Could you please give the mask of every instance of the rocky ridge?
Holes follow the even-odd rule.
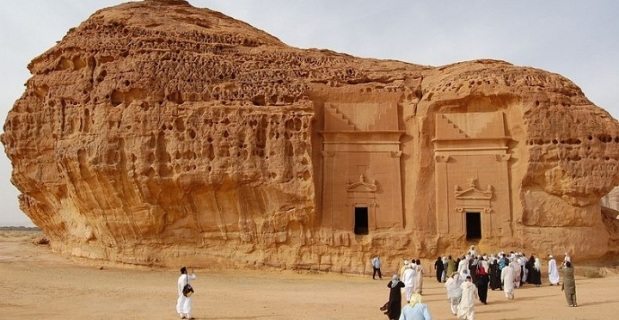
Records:
[[[68,254],[142,264],[173,265],[189,261],[196,266],[214,261],[220,265],[313,269],[362,273],[371,254],[382,253],[387,264],[395,265],[404,254],[428,258],[467,247],[461,238],[437,235],[432,215],[414,208],[434,208],[434,158],[431,152],[436,113],[500,111],[506,115],[509,141],[513,215],[511,233],[497,241],[480,244],[487,250],[512,247],[542,254],[561,248],[583,258],[594,258],[617,250],[613,226],[603,222],[598,200],[619,183],[619,124],[608,113],[592,104],[575,84],[560,75],[494,60],[478,60],[437,67],[359,58],[326,50],[292,48],[269,34],[214,11],[192,7],[185,1],[161,1],[149,0],[100,10],[27,66],[32,74],[24,93],[8,115],[1,140],[13,165],[12,182],[19,188],[21,209],[49,236],[55,249]],[[326,102],[358,103],[366,101],[396,100],[401,118],[398,129],[403,131],[404,220],[417,223],[360,237],[348,231],[322,228],[321,195],[322,176],[321,133]]]

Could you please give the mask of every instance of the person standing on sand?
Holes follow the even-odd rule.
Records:
[[[441,257],[438,257],[436,261],[435,260],[434,269],[435,269],[437,282],[441,283],[442,281],[443,273],[444,269],[444,265],[442,260]]]
[[[478,291],[476,287],[472,282],[472,278],[470,276],[466,276],[466,281],[461,284],[462,293],[462,297],[458,305],[457,310],[457,315],[458,319],[469,320],[474,320],[475,313],[474,308],[475,301],[479,298],[478,295]]]
[[[412,263],[408,264],[404,272],[402,279],[405,286],[406,300],[407,304],[408,303],[410,302],[410,298],[415,291],[414,290],[416,282],[416,265],[414,262],[410,262]]]
[[[381,265],[382,264],[379,256],[377,254],[371,261],[371,262],[373,269],[373,280],[375,280],[375,277],[377,273],[380,279],[382,280]]]
[[[501,271],[501,279],[503,286],[503,290],[507,299],[512,300],[514,299],[514,272],[513,268],[509,265],[506,265]]]
[[[457,314],[457,307],[460,302],[462,294],[462,290],[460,286],[461,286],[462,282],[459,277],[460,277],[459,273],[453,272],[450,278],[449,277],[444,285],[447,291],[447,296],[449,301],[452,314],[455,315]]]
[[[196,279],[196,275],[192,272],[191,276],[187,274],[187,268],[183,266],[180,270],[181,274],[178,279],[177,283],[178,297],[176,306],[176,310],[179,315],[181,319],[193,319],[191,316],[191,308],[192,310],[191,301],[191,294],[185,295],[184,290],[185,286],[189,284],[189,280],[193,280]]]
[[[565,265],[563,268],[563,279],[562,290],[564,291],[568,305],[571,307],[577,307],[576,298],[575,284],[574,273],[574,269],[570,261],[565,261]]]
[[[387,307],[386,314],[390,320],[398,320],[400,316],[401,310],[401,288],[404,288],[404,283],[400,281],[398,274],[394,274],[391,281],[389,282],[387,286],[390,290],[389,299],[387,303]]]
[[[451,255],[448,256],[446,272],[446,277],[451,277],[452,275],[456,270],[456,262],[453,260]]]
[[[560,277],[556,262],[556,261],[552,255],[549,255],[548,270],[548,274],[550,285],[558,285],[560,280]]]
[[[417,293],[422,294],[423,286],[423,276],[425,272],[423,267],[419,259],[415,259],[416,268],[415,289],[416,294]]]

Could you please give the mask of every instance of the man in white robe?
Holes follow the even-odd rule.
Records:
[[[514,299],[514,270],[510,265],[506,265],[501,271],[501,281],[503,284],[503,288],[505,295],[507,299],[512,300]]]
[[[462,297],[458,305],[457,310],[457,315],[458,319],[469,320],[474,320],[474,314],[475,316],[474,307],[475,302],[478,298],[478,292],[477,287],[473,284],[470,276],[466,277],[466,281],[461,284],[462,293]]]
[[[556,262],[556,261],[552,255],[549,255],[548,272],[549,279],[550,285],[558,285],[560,280],[560,277]]]
[[[176,306],[176,310],[179,315],[180,319],[193,319],[191,316],[191,308],[192,310],[191,301],[191,296],[185,296],[183,292],[185,285],[189,284],[189,280],[193,280],[197,278],[195,274],[188,275],[186,266],[180,269],[181,274],[178,279],[177,283],[178,297]]]
[[[449,302],[450,302],[451,311],[455,316],[457,313],[457,307],[460,302],[462,294],[462,290],[460,286],[461,286],[462,282],[459,277],[459,273],[454,272],[447,280],[445,284],[446,289]]]
[[[402,283],[403,282],[405,286],[406,301],[409,303],[412,295],[414,292],[416,280],[416,267],[413,263],[409,263],[403,273]]]
[[[515,259],[511,261],[509,265],[514,271],[514,278],[513,280],[515,288],[519,288],[521,279],[521,270],[520,265]]]
[[[469,260],[467,256],[463,256],[461,260],[458,265],[458,269],[457,270],[459,274],[460,272],[460,276],[462,279],[466,279],[466,277],[470,275],[469,264]]]

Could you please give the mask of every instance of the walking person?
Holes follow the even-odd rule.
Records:
[[[456,263],[453,259],[451,255],[448,256],[446,271],[446,275],[447,277],[451,277],[453,273],[454,271],[455,273],[457,265]]]
[[[480,300],[483,304],[487,304],[487,299],[488,285],[490,280],[488,272],[489,266],[487,269],[486,266],[488,265],[486,261],[482,257],[477,265],[477,269],[476,272],[477,276],[477,280],[475,283],[477,287],[478,291],[478,295]]]
[[[462,291],[461,287],[462,281],[460,280],[460,276],[458,272],[453,272],[451,276],[446,280],[445,287],[447,291],[448,301],[449,299],[452,314],[455,315],[457,314],[457,308],[460,302],[462,295]]]
[[[196,279],[196,275],[192,272],[192,274],[188,275],[186,266],[180,269],[181,274],[178,279],[177,283],[178,297],[176,306],[176,310],[179,315],[180,319],[193,319],[191,316],[191,296],[193,293],[193,289],[188,281]]]
[[[404,288],[404,283],[400,280],[398,275],[394,274],[391,281],[386,285],[390,289],[389,298],[385,314],[387,315],[389,320],[397,320],[400,318],[401,308],[401,288]]]
[[[410,302],[402,309],[401,314],[398,320],[431,320],[432,318],[429,312],[428,308],[426,304],[422,303],[422,298],[421,294],[415,293],[411,297]]]
[[[548,274],[550,285],[558,285],[560,280],[560,277],[556,262],[556,261],[552,255],[549,255],[548,270]]]
[[[382,279],[381,267],[382,263],[379,256],[377,254],[371,261],[371,262],[373,269],[373,278],[375,281],[375,277],[377,273],[379,277],[379,279],[383,280]]]
[[[491,260],[489,266],[490,286],[491,290],[502,289],[501,282],[501,271],[499,268],[498,262],[496,258],[490,257]]]
[[[419,259],[415,259],[416,268],[415,289],[416,294],[417,293],[422,294],[423,288],[423,276],[425,272],[425,271]]]
[[[410,302],[410,298],[414,292],[414,289],[416,281],[416,266],[414,262],[412,262],[407,265],[405,270],[404,271],[402,279],[405,286],[406,302],[408,303]]]
[[[508,265],[506,265],[501,271],[501,279],[503,287],[503,290],[507,299],[512,300],[514,299],[514,273],[515,273],[512,267]]]
[[[435,260],[434,269],[435,269],[437,282],[441,283],[442,281],[442,277],[444,269],[444,265],[442,260],[441,257],[438,257],[436,261]]]
[[[541,272],[540,267],[541,267],[539,259],[532,255],[526,264],[527,271],[528,269],[527,283],[537,285],[535,286],[540,286],[541,284]]]
[[[567,302],[570,307],[577,307],[576,296],[575,284],[574,273],[574,269],[570,261],[565,261],[563,269],[563,279],[562,290],[564,291]]]
[[[474,310],[474,306],[475,302],[478,298],[478,291],[476,287],[472,282],[471,276],[467,276],[465,282],[461,284],[462,293],[462,297],[460,302],[457,308],[457,315],[458,319],[467,320],[474,320],[475,311]]]

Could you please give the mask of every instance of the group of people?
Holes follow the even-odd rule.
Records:
[[[487,290],[503,290],[506,299],[511,300],[515,299],[514,290],[526,284],[538,286],[542,285],[541,262],[539,258],[532,255],[528,258],[523,253],[515,252],[506,253],[501,251],[496,255],[478,255],[473,245],[468,252],[455,261],[451,256],[443,257],[438,257],[434,264],[437,281],[444,284],[452,313],[460,319],[474,319],[474,306],[476,301],[487,304]],[[390,319],[431,319],[427,307],[421,301],[423,279],[423,268],[418,260],[409,261],[405,260],[399,274],[395,274],[387,285],[390,290],[389,302],[382,308]],[[567,252],[561,268],[564,274],[562,286],[568,305],[573,307],[577,306],[576,302],[574,272],[570,257]],[[549,254],[548,271],[548,278],[550,285],[558,285],[560,281],[559,269],[553,256]],[[406,293],[408,313],[415,313],[415,317],[408,318],[400,307],[401,303],[401,288]],[[411,304],[419,307],[413,308],[408,308]]]
[[[423,279],[425,271],[419,259],[413,259],[409,260],[404,260],[403,264],[398,273],[393,275],[391,281],[386,285],[390,289],[389,300],[381,309],[387,315],[389,319],[403,320],[416,319],[421,319],[430,320],[431,318],[426,305],[422,303]],[[380,261],[377,256],[371,260],[374,271],[373,279],[376,273],[377,265],[380,270],[380,264],[375,264],[376,260]],[[402,309],[401,302],[401,290],[404,290],[407,304]]]

